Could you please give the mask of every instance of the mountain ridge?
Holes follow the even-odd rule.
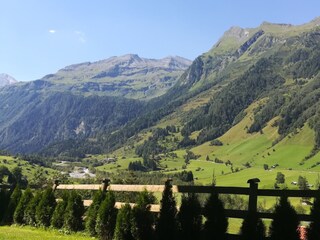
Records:
[[[154,59],[142,58],[135,54],[127,54],[122,56],[110,58],[94,62],[86,62],[67,66],[56,73],[47,75],[41,79],[54,84],[58,87],[75,93],[96,94],[110,96],[122,96],[135,99],[143,99],[147,100],[164,94],[170,87],[174,85],[178,78],[191,63],[191,61],[181,57],[175,56],[168,57],[161,59]]]
[[[318,76],[320,67],[319,28],[313,23],[297,26],[269,24],[265,23],[248,31],[238,28],[232,28],[216,43],[212,49],[196,58],[188,68],[177,77],[173,87],[169,87],[167,92],[159,96],[153,95],[152,101],[138,102],[138,112],[129,116],[119,125],[113,125],[112,129],[106,129],[101,125],[102,121],[92,121],[92,133],[85,136],[78,145],[74,145],[67,151],[63,146],[63,140],[68,141],[68,136],[79,142],[73,131],[80,126],[86,126],[87,122],[98,117],[94,115],[83,120],[79,114],[82,110],[77,108],[77,113],[67,117],[74,120],[71,125],[67,118],[65,126],[72,126],[72,134],[57,140],[47,153],[58,155],[66,152],[81,152],[82,156],[85,149],[95,149],[94,152],[109,152],[121,147],[131,138],[153,128],[161,122],[171,121],[179,127],[180,131],[176,141],[170,149],[193,147],[213,141],[222,136],[244,118],[248,107],[256,103],[261,103],[255,110],[252,117],[254,121],[247,126],[247,134],[254,134],[264,129],[271,119],[277,118],[276,126],[279,136],[278,142],[306,124],[315,132],[314,153],[318,151],[320,137],[317,114],[317,104],[312,104],[318,93]],[[30,91],[33,87],[42,90],[48,87],[58,92],[69,90],[73,100],[77,96],[100,96],[99,93],[105,91],[116,92],[119,86],[113,85],[110,90],[103,89],[101,85],[90,81],[86,82],[73,75],[75,70],[85,68],[96,67],[100,64],[115,61],[115,57],[96,64],[86,63],[71,65],[58,74],[40,80],[28,86]],[[108,70],[98,72],[94,69],[83,78],[90,79],[95,76],[95,81],[104,81],[112,79],[112,75],[116,76],[125,75],[134,83],[130,66],[134,66],[134,71],[138,71],[136,67],[143,62],[148,61],[153,68],[153,60],[145,60],[137,55],[129,54],[123,56]],[[115,109],[125,108],[125,104],[131,104],[130,100],[122,105],[115,104]],[[150,88],[145,81],[139,81],[141,88]],[[148,70],[137,74],[138,78],[149,74]],[[130,83],[129,79],[117,79],[125,85]],[[51,105],[43,103],[43,108],[39,112],[45,111]],[[114,114],[114,120],[124,113],[120,111]],[[294,96],[299,96],[302,102],[295,103]],[[165,61],[168,66],[172,61],[171,57]],[[10,134],[14,134],[16,128],[12,127]],[[61,121],[60,116],[57,112],[57,121]],[[78,70],[77,74],[83,76],[82,72]],[[11,135],[2,135],[9,139]],[[41,147],[47,147],[52,141]],[[66,74],[70,74],[69,82]],[[239,41],[232,41],[238,37]],[[100,111],[96,109],[95,114]],[[96,91],[89,91],[96,88]]]
[[[18,81],[13,77],[5,73],[0,73],[0,87],[3,87],[4,86],[18,83]]]

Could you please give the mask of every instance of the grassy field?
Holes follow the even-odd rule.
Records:
[[[41,169],[44,171],[47,177],[48,178],[52,177],[56,172],[56,171],[50,168],[40,167],[41,166],[35,164],[31,164],[28,162],[12,156],[0,156],[0,166],[6,166],[10,171],[14,168],[16,167],[20,167],[22,170],[22,174],[27,177],[28,180],[30,180],[34,178],[36,171],[40,170]]]
[[[0,229],[0,240],[44,240],[42,239],[49,240],[57,240],[55,239],[64,240],[83,240],[96,239],[80,233],[74,234],[67,234],[61,233],[55,230],[47,230],[36,228],[29,227],[9,226],[1,226]]]

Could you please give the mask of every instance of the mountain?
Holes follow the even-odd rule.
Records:
[[[155,170],[154,158],[160,159],[167,154],[174,154],[183,159],[181,152],[186,152],[186,148],[203,158],[207,155],[225,161],[238,161],[239,166],[259,164],[263,165],[267,156],[272,156],[271,163],[278,164],[278,159],[283,157],[282,153],[289,154],[295,167],[302,166],[307,160],[310,167],[317,163],[315,159],[319,157],[320,139],[319,93],[320,69],[320,35],[319,19],[303,25],[275,24],[265,22],[256,28],[231,27],[210,50],[196,58],[188,68],[187,60],[179,58],[167,58],[160,60],[143,59],[136,55],[126,55],[97,62],[72,65],[42,79],[30,83],[4,87],[0,92],[0,97],[5,100],[0,103],[0,148],[6,149],[16,152],[41,152],[46,155],[63,156],[82,156],[86,154],[105,153],[122,154],[128,152],[132,158],[139,158]],[[176,76],[171,87],[163,88],[164,79],[167,73],[170,79],[174,67]],[[162,169],[167,163],[159,161],[155,164]],[[148,91],[157,83],[157,92]],[[289,151],[302,150],[291,156]],[[299,140],[300,136],[308,140],[304,142]],[[283,162],[284,166],[289,166],[288,162]]]
[[[239,169],[246,165],[280,164],[289,168],[317,168],[320,155],[320,118],[319,114],[320,84],[320,27],[318,18],[309,23],[297,26],[286,24],[275,24],[264,22],[259,27],[247,29],[236,27],[229,29],[213,47],[206,53],[196,58],[191,65],[181,76],[177,82],[166,94],[149,102],[146,113],[131,121],[118,131],[110,135],[104,137],[104,144],[107,149],[114,149],[119,155],[123,146],[127,147],[133,144],[140,150],[131,152],[132,156],[155,156],[160,159],[170,153],[179,155],[186,147],[204,160],[206,155],[213,159],[218,158],[223,161],[233,160],[239,164]],[[165,161],[159,161],[159,167],[167,165]],[[181,132],[170,131],[172,125]],[[121,136],[127,136],[127,141],[125,145]],[[151,136],[145,132],[152,132]],[[164,131],[160,137],[159,132]]]
[[[130,54],[119,57],[114,57],[94,63],[85,63],[68,66],[54,74],[48,75],[39,80],[12,85],[8,85],[0,89],[0,148],[16,153],[29,153],[36,152],[49,145],[57,142],[68,141],[65,147],[70,146],[70,142],[86,139],[98,139],[100,133],[110,133],[143,113],[146,103],[135,99],[136,98],[145,100],[165,93],[170,86],[175,83],[179,75],[190,65],[190,61],[180,57],[168,57],[160,60],[141,58],[137,55]],[[84,147],[82,151],[95,152],[97,147]],[[6,75],[2,75],[8,80],[13,80]]]
[[[0,76],[0,87],[2,87],[8,85],[17,83],[18,81],[11,76],[7,74],[3,73],[1,73]]]
[[[128,54],[123,56],[113,57],[97,62],[87,62],[68,66],[60,70],[55,74],[50,74],[41,79],[52,83],[56,89],[61,88],[68,91],[76,93],[84,93],[94,95],[120,96],[128,98],[139,99],[150,99],[161,95],[174,85],[178,78],[188,67],[191,63],[191,61],[178,56],[174,57],[168,57],[161,59],[152,59],[142,58],[135,54]]]

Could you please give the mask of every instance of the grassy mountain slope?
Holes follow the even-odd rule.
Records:
[[[136,150],[127,146],[148,146],[148,142],[154,142],[156,129],[174,125],[181,130],[177,132],[170,132],[163,138],[157,139],[155,146],[158,150],[160,145],[165,149],[159,152],[151,149],[147,157],[154,160],[162,171],[171,173],[186,170],[192,170],[199,183],[210,183],[213,169],[222,185],[246,185],[246,179],[258,176],[263,180],[263,187],[273,187],[277,171],[284,172],[289,181],[296,181],[298,176],[308,174],[309,181],[314,185],[319,169],[319,120],[319,90],[320,50],[319,18],[307,24],[298,26],[264,23],[256,29],[231,28],[211,50],[197,58],[168,93],[153,102],[158,108],[152,112],[152,118],[145,116],[128,124],[126,128],[112,135],[108,139],[116,139],[119,134],[127,134],[128,140],[125,148],[120,148],[113,153],[127,158],[123,160],[119,159],[117,163],[121,169],[126,169],[130,161],[143,161],[142,157],[138,157]],[[192,159],[186,165],[185,158],[188,149],[196,155],[196,160]],[[108,165],[99,168],[114,171]],[[216,140],[222,141],[222,147],[215,144]],[[142,129],[149,129],[152,138]],[[264,169],[264,165],[268,165],[270,171]],[[229,159],[232,164],[232,170],[230,164],[225,164]],[[224,163],[215,163],[216,158]],[[242,177],[244,183],[238,183]],[[171,153],[176,155],[172,158]]]

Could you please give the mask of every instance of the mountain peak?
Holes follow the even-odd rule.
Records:
[[[119,56],[115,56],[105,60],[101,60],[104,61],[108,61],[110,59],[116,60],[121,62],[122,61],[129,61],[131,63],[136,61],[138,62],[142,61],[142,57],[141,59],[138,54],[124,54],[126,55]]]
[[[222,38],[226,38],[230,37],[235,38],[239,40],[243,40],[241,39],[248,37],[250,32],[245,29],[238,26],[232,26],[230,29],[225,32]]]
[[[9,75],[5,73],[0,73],[0,87],[7,85],[14,84],[18,82],[16,79]]]

